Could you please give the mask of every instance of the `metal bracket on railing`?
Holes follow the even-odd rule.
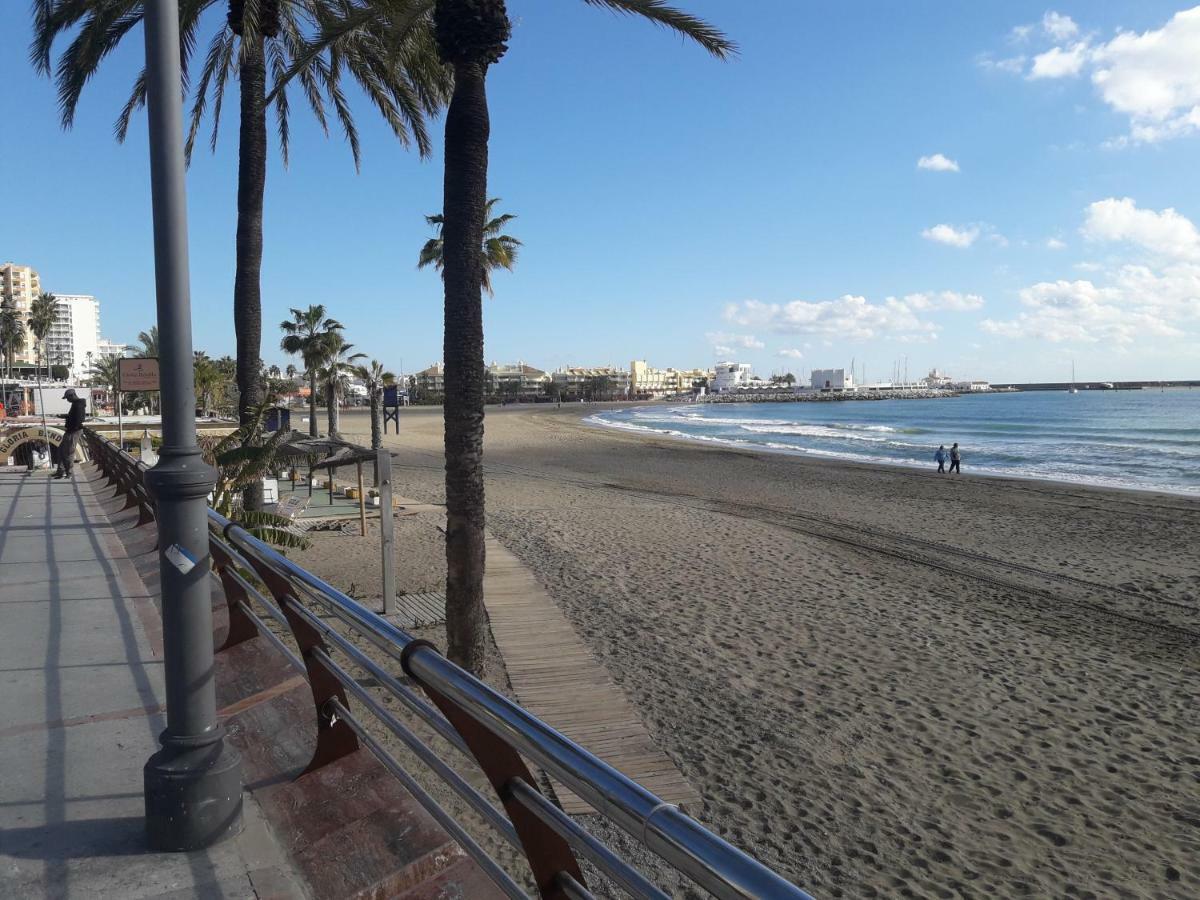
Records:
[[[566,873],[581,885],[585,884],[579,865],[569,845],[560,835],[513,798],[509,785],[514,779],[521,779],[528,785],[536,787],[536,783],[518,752],[468,715],[443,695],[425,683],[409,669],[409,659],[418,649],[439,652],[435,645],[423,640],[414,640],[405,646],[400,659],[402,671],[419,685],[458,732],[498,795],[517,833],[539,890],[539,895],[546,900],[568,900],[559,879],[560,873]]]
[[[244,587],[228,570],[234,566],[232,558],[222,543],[210,534],[209,547],[214,567],[221,581],[228,608],[228,631],[225,639],[215,652],[221,652],[245,641],[258,636],[258,631],[253,621],[245,612],[245,607],[249,605],[249,597]]]
[[[350,726],[330,713],[330,700],[335,698],[348,709],[350,705],[343,688],[334,676],[313,657],[316,649],[329,653],[321,634],[291,609],[291,604],[299,602],[293,597],[289,583],[269,566],[252,557],[249,561],[270,592],[285,615],[305,665],[315,707],[317,722],[317,744],[312,758],[302,775],[320,768],[358,750],[360,746],[358,737]],[[237,527],[234,522],[226,528]]]

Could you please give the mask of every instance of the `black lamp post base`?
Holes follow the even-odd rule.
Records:
[[[242,775],[240,754],[220,738],[198,745],[185,739],[181,741],[164,733],[160,740],[164,746],[150,758],[144,768],[144,787],[147,841],[151,850],[172,852],[199,850],[242,832]]]

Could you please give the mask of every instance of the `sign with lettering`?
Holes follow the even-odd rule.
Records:
[[[157,358],[119,358],[118,363],[118,390],[123,392],[136,391],[147,392],[160,390],[159,381],[159,362]]]
[[[21,445],[28,442],[48,440],[50,444],[57,446],[61,445],[62,437],[62,431],[54,428],[47,428],[45,433],[38,427],[25,427],[0,433],[0,465],[5,465],[13,452]],[[81,460],[81,450],[77,446],[76,453],[77,461]]]

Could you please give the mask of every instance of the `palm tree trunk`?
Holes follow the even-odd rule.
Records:
[[[333,382],[328,382],[326,386],[327,422],[329,437],[334,437],[337,431],[337,416],[336,387]]]
[[[446,117],[443,248],[445,297],[444,353],[445,365],[445,422],[446,492],[447,626],[449,658],[476,674],[482,674],[487,617],[483,602],[485,497],[482,464],[484,424],[485,378],[482,311],[482,243],[487,180],[489,121],[485,82],[487,65],[459,63],[455,67],[455,90]]]
[[[376,390],[372,390],[370,397],[371,437],[371,447],[376,450],[382,448],[382,437],[380,417],[380,392]]]
[[[265,57],[262,36],[255,36],[247,42],[244,37],[240,65],[240,118],[235,287],[234,292],[234,317],[236,337],[236,376],[239,393],[239,423],[244,426],[253,421],[253,412],[261,402],[262,388],[260,381],[261,307],[261,267],[263,248],[262,233],[266,170],[267,138],[265,102]],[[243,502],[245,510],[261,510],[263,505],[262,483],[256,482],[244,491]]]
[[[319,436],[319,430],[317,424],[317,393],[318,389],[317,376],[315,370],[311,370],[309,378],[310,382],[310,386],[309,409],[310,413],[309,420],[309,436],[315,438]]]

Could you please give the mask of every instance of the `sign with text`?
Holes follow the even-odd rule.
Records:
[[[157,358],[120,358],[118,362],[118,390],[123,392],[138,391],[159,391],[159,362]]]

